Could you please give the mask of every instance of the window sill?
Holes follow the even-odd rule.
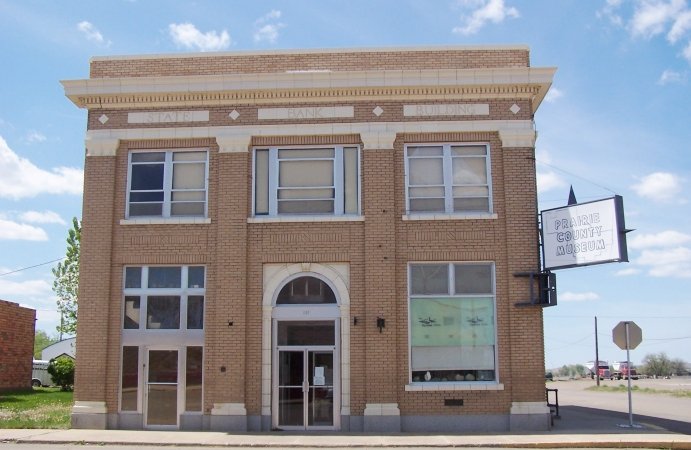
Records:
[[[427,220],[431,221],[450,220],[491,220],[498,219],[498,214],[494,213],[478,213],[474,214],[454,213],[428,213],[426,214],[416,213],[401,216],[403,221],[414,221]]]
[[[247,219],[247,223],[272,223],[295,222],[361,222],[365,220],[364,216],[334,216],[310,215],[308,216],[282,216],[252,217]]]
[[[404,387],[406,392],[437,391],[503,391],[505,386],[501,383],[489,382],[457,382],[453,383],[445,382],[433,382],[431,383],[418,383],[408,384]]]
[[[150,217],[148,218],[124,219],[120,219],[120,225],[138,225],[179,224],[211,224],[211,218],[197,217],[182,217],[170,218]]]

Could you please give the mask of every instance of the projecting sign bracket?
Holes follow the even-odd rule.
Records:
[[[523,307],[528,306],[535,306],[546,307],[555,306],[557,303],[556,276],[557,275],[548,270],[537,272],[533,271],[523,272],[517,272],[513,274],[516,277],[529,277],[530,293],[529,301],[516,303],[515,306]],[[535,284],[536,280],[538,287],[536,293]]]

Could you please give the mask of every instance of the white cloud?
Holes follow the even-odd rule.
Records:
[[[33,131],[30,131],[26,139],[27,142],[32,143],[39,143],[44,142],[47,140],[46,136],[41,133],[37,131],[31,130]]]
[[[231,44],[231,39],[229,33],[225,30],[218,34],[215,30],[204,33],[200,31],[191,23],[174,24],[174,23],[169,25],[169,33],[175,43],[180,46],[191,49],[196,49],[203,52],[210,51],[217,51],[227,49]]]
[[[628,247],[632,249],[646,249],[658,247],[676,247],[691,242],[691,235],[672,230],[667,230],[654,234],[635,234],[627,240]]]
[[[536,156],[537,170],[536,177],[537,189],[538,193],[542,193],[553,190],[567,187],[568,183],[559,175],[551,169],[550,165],[551,161],[551,156],[547,151],[541,150],[536,150]]]
[[[91,23],[87,21],[83,21],[77,24],[77,29],[83,33],[87,40],[103,45],[107,46],[111,46],[111,41],[105,39],[99,30]]]
[[[561,188],[565,188],[567,185],[566,181],[561,178],[558,174],[552,171],[537,171],[537,189],[538,193],[542,193],[553,190]]]
[[[567,291],[558,295],[558,301],[568,302],[589,301],[600,299],[599,295],[593,292],[588,292],[576,293]]]
[[[686,9],[686,0],[638,0],[636,6],[633,17],[630,23],[630,28],[634,37],[639,36],[650,38],[656,35],[663,33],[670,22],[674,22],[676,17],[680,16]]]
[[[622,0],[607,0],[604,7],[600,10],[596,12],[596,17],[601,18],[607,18],[610,22],[612,24],[618,27],[623,26],[624,21],[621,15],[619,15],[617,10],[622,5]]]
[[[45,280],[36,280],[14,281],[3,277],[4,278],[0,278],[0,298],[11,299],[21,297],[38,297],[49,296],[54,297],[51,284]]]
[[[620,14],[620,7],[625,3],[621,0],[607,0],[605,6],[595,14],[600,18],[608,18],[612,24],[620,28],[626,22],[626,28],[633,38],[651,39],[656,36],[665,34],[666,38],[670,45],[675,45],[691,32],[691,9],[685,0],[632,0],[633,12],[628,20]],[[682,51],[683,56],[691,63],[691,44]]]
[[[637,274],[644,270],[648,276],[658,277],[691,278],[691,249],[687,246],[691,241],[691,234],[681,232],[673,230],[666,230],[658,233],[642,234],[635,234],[627,239],[629,248],[633,250],[641,250],[640,255],[632,260],[633,267],[629,268],[627,272],[616,274],[621,275]]]
[[[563,91],[553,87],[552,86],[545,97],[544,101],[548,103],[553,103],[560,98],[564,96],[564,95]]]
[[[5,140],[0,135],[0,198],[17,200],[42,194],[70,194],[81,195],[83,185],[83,170],[72,167],[56,167],[48,171],[35,166],[31,161],[20,157],[10,149]]]
[[[20,215],[20,219],[25,222],[34,223],[53,223],[65,225],[66,223],[60,216],[58,213],[51,211],[45,211],[41,212],[35,211],[26,211]]]
[[[658,85],[664,85],[676,83],[680,83],[684,82],[685,78],[685,74],[676,71],[670,70],[665,70],[661,75],[658,81]]]
[[[641,269],[631,268],[625,268],[627,269],[620,270],[615,273],[615,276],[632,276],[637,275],[641,273]]]
[[[674,22],[670,30],[667,35],[667,39],[672,43],[675,43],[687,33],[691,28],[691,9],[687,9],[680,13],[675,17]]]
[[[276,22],[282,16],[281,11],[277,10],[271,10],[270,12],[255,21],[254,25],[255,29],[253,36],[254,41],[258,43],[263,42],[275,43],[278,37],[279,29],[285,27],[284,23]]]
[[[682,184],[683,180],[675,174],[663,172],[656,172],[645,176],[636,184],[631,187],[639,196],[656,201],[667,202],[675,201],[679,203],[685,203],[685,199],[678,196],[682,191]]]
[[[507,18],[516,18],[520,17],[519,11],[513,7],[507,7],[503,0],[460,0],[458,3],[462,9],[469,11],[469,14],[464,14],[460,17],[463,22],[463,26],[455,27],[451,32],[464,35],[470,35],[476,33],[489,22],[497,24],[502,22]]]
[[[691,249],[684,247],[677,247],[668,249],[652,250],[644,250],[639,258],[634,262],[638,265],[647,267],[649,275],[655,277],[691,278]]]
[[[691,40],[682,52],[682,56],[690,63],[691,63]]]
[[[44,241],[48,240],[47,233],[42,229],[34,226],[3,219],[0,219],[0,240],[17,240],[40,241]]]

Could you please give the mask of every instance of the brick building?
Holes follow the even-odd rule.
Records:
[[[32,364],[34,349],[34,340],[36,311],[5,300],[0,300],[0,390],[31,389]]]
[[[456,431],[547,429],[550,415],[545,402],[542,308],[515,306],[530,296],[529,280],[512,274],[539,269],[534,153],[534,114],[550,87],[554,68],[530,68],[529,49],[524,46],[285,51],[92,58],[89,80],[63,81],[66,94],[78,107],[88,109],[78,335],[78,355],[73,423],[74,427],[229,430]]]

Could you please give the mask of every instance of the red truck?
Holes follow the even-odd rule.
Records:
[[[614,362],[612,366],[614,370],[610,375],[611,380],[617,379],[618,380],[631,378],[633,380],[638,380],[638,375],[636,369],[631,365],[625,361],[620,362]]]
[[[607,378],[611,378],[610,368],[609,367],[609,362],[600,360],[597,365],[597,369],[594,361],[588,361],[585,365],[589,372],[589,376],[594,380],[596,371],[598,376],[600,380]]]

